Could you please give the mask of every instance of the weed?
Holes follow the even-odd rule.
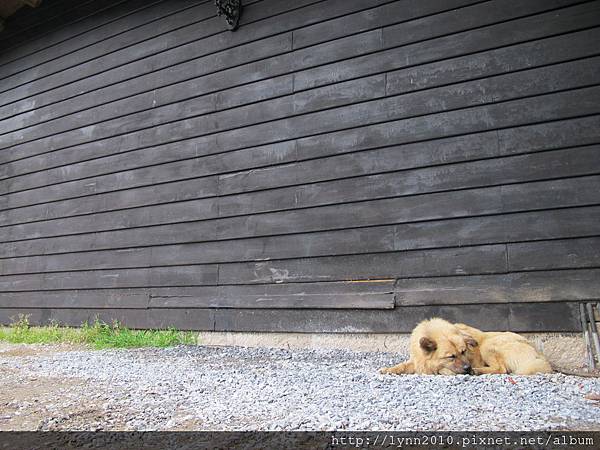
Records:
[[[0,328],[0,341],[31,344],[36,343],[48,344],[53,343],[65,343],[89,345],[97,349],[114,348],[161,347],[196,344],[196,335],[192,332],[179,331],[174,328],[169,328],[165,330],[132,330],[115,321],[111,325],[96,319],[91,323],[84,322],[80,328],[67,327],[54,323],[39,327],[30,325],[29,316],[19,315],[8,328]]]

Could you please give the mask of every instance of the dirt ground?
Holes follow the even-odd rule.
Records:
[[[108,398],[131,395],[122,389],[90,382],[82,378],[33,375],[24,375],[21,371],[12,367],[11,360],[22,357],[47,357],[53,353],[83,350],[84,347],[69,345],[13,345],[0,343],[0,431],[32,431],[85,430],[89,431],[114,430],[125,430],[133,428],[126,422],[135,416],[135,412],[123,405],[107,402]],[[173,431],[195,430],[196,423],[183,422],[172,427]]]
[[[0,367],[0,431],[21,430],[54,430],[66,428],[88,428],[92,424],[97,423],[98,427],[92,425],[91,429],[97,428],[106,421],[106,411],[103,410],[101,402],[93,396],[83,397],[76,402],[66,400],[66,394],[76,388],[84,388],[88,386],[85,380],[70,379],[54,377],[25,376],[18,370],[10,367],[10,359],[25,356],[30,357],[57,351],[77,349],[73,346],[58,346],[54,347],[40,346],[12,346],[0,344],[0,357],[3,363]]]

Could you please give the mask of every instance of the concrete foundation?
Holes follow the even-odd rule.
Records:
[[[220,345],[254,347],[269,347],[293,349],[302,348],[334,348],[358,351],[375,351],[396,352],[408,356],[408,348],[409,334],[321,333],[317,334],[303,333],[264,333],[230,332],[201,332],[199,336],[200,345]],[[524,335],[548,358],[553,367],[560,368],[564,370],[580,370],[585,367],[585,344],[581,334],[575,333],[533,333]]]

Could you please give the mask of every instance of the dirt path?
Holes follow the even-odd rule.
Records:
[[[76,429],[95,430],[102,429],[108,425],[112,428],[123,428],[124,424],[121,419],[126,415],[124,411],[105,409],[102,400],[103,387],[82,378],[69,378],[58,376],[30,375],[15,367],[13,363],[22,358],[33,360],[37,357],[47,357],[57,353],[72,351],[81,349],[71,346],[58,346],[14,345],[0,344],[0,431],[19,430],[49,430]]]

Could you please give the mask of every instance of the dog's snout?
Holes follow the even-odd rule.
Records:
[[[471,372],[472,374],[472,368],[470,364],[468,363],[464,363],[463,366],[464,373],[470,374]]]

